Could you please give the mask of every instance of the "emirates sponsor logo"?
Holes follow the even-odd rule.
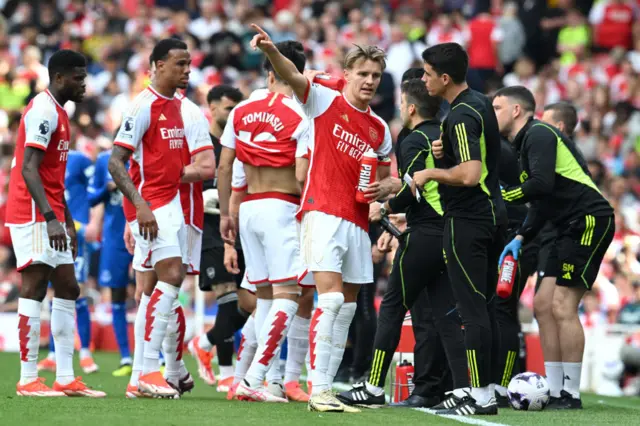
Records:
[[[341,125],[336,123],[332,132],[333,136],[339,139],[336,148],[340,151],[359,161],[365,151],[367,151],[370,147],[369,143],[360,138],[357,134],[350,132],[342,127]]]

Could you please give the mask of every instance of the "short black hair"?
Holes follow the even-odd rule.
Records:
[[[306,63],[306,58],[303,45],[299,42],[290,40],[281,42],[275,44],[280,53],[292,62],[300,73],[303,73]],[[280,78],[274,69],[268,58],[265,58],[263,65],[263,69],[267,72],[273,72],[277,80],[280,80]]]
[[[417,77],[403,82],[401,86],[401,93],[405,95],[408,103],[415,105],[419,116],[426,119],[429,118],[435,118],[440,110],[441,101],[439,97],[430,96],[423,81]]]
[[[577,111],[575,107],[572,103],[563,101],[561,102],[553,103],[545,106],[544,110],[546,111],[551,110],[553,113],[553,117],[554,121],[559,122],[563,122],[565,126],[565,130],[569,136],[572,136],[576,128],[578,121],[578,116]]]
[[[410,68],[403,73],[401,80],[401,82],[404,82],[411,79],[420,79],[423,77],[424,73],[424,69],[423,68],[419,68],[415,67],[417,68]]]
[[[530,90],[523,86],[509,86],[499,90],[495,93],[494,98],[502,96],[513,100],[523,108],[527,112],[534,113],[536,108],[536,102],[534,96]]]
[[[209,104],[215,101],[220,101],[224,97],[228,98],[237,103],[241,102],[244,97],[241,91],[234,87],[229,85],[221,84],[211,88],[207,95],[207,103]]]
[[[175,49],[180,50],[188,50],[187,44],[182,41],[176,38],[167,38],[159,41],[154,47],[151,54],[150,58],[150,62],[157,64],[158,61],[166,60],[168,56],[170,51]]]
[[[74,68],[87,66],[86,58],[80,53],[72,50],[64,49],[54,53],[49,60],[48,65],[48,72],[50,81],[53,81],[56,74],[66,74],[74,70]]]
[[[448,74],[455,84],[460,84],[464,82],[467,74],[469,59],[467,54],[463,47],[456,43],[450,42],[434,45],[424,50],[422,54],[423,61],[431,66],[438,75]]]

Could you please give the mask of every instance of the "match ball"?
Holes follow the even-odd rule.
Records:
[[[550,389],[546,378],[536,373],[529,372],[519,374],[512,378],[508,386],[508,398],[511,405],[515,410],[535,411],[539,411],[545,408],[549,401],[550,397]]]

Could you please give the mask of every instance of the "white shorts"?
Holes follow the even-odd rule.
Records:
[[[154,241],[150,242],[146,240],[140,235],[137,220],[133,220],[129,224],[135,240],[135,247],[133,263],[133,268],[138,271],[145,272],[153,269],[156,263],[165,259],[177,257],[182,257],[182,264],[188,264],[187,232],[179,196],[178,194],[169,204],[153,210],[158,226],[158,233],[157,237]]]
[[[46,222],[34,222],[36,223],[22,226],[9,226],[12,243],[16,258],[17,267],[17,271],[21,271],[32,264],[45,264],[55,268],[59,265],[74,264],[73,254],[70,245],[70,239],[67,235],[68,250],[60,252],[51,248],[47,231],[47,226]],[[66,228],[63,223],[62,225],[66,233]]]
[[[188,256],[187,271],[187,275],[199,275],[200,271],[202,241],[202,232],[200,231],[192,225],[187,225],[187,258]]]
[[[344,282],[355,284],[367,284],[373,282],[373,268],[370,237],[366,231],[353,223],[341,218],[318,211],[311,211],[304,214],[301,225],[301,249],[303,261],[309,272],[333,272],[340,273]]]
[[[256,286],[253,284],[249,283],[247,276],[247,274],[245,273],[240,287],[247,290],[248,291],[255,296],[256,292]]]
[[[241,243],[245,258],[246,269],[249,282],[255,285],[277,284],[292,281],[296,282],[303,269],[300,259],[298,227],[295,215],[300,201],[294,196],[275,192],[246,195],[239,209],[239,223]]]

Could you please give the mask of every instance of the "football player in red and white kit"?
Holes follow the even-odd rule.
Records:
[[[230,114],[221,139],[223,147],[218,172],[218,186],[220,202],[221,234],[225,238],[224,226],[229,223],[229,203],[233,161],[236,156],[243,162],[248,184],[248,193],[240,206],[239,219],[240,234],[249,282],[257,287],[256,323],[259,328],[257,353],[245,378],[236,388],[236,395],[257,401],[287,402],[282,389],[277,396],[264,387],[265,374],[277,359],[280,348],[297,311],[300,292],[298,277],[302,270],[300,259],[296,213],[300,203],[300,188],[296,178],[296,158],[307,152],[308,123],[300,107],[291,97],[291,88],[277,77],[270,64],[266,62],[268,90],[256,90],[247,100],[238,104]],[[285,55],[293,60],[297,69],[303,71],[306,59],[299,42],[286,41],[279,44]]]
[[[174,397],[179,394],[165,379],[159,371],[159,354],[174,308],[174,303],[185,275],[184,264],[188,264],[187,233],[179,193],[180,183],[202,180],[199,170],[192,164],[185,164],[184,150],[188,150],[181,110],[181,102],[175,95],[177,88],[187,88],[191,60],[185,43],[176,39],[164,39],[157,43],[152,52],[151,58],[156,70],[151,85],[138,95],[123,119],[123,123],[116,137],[109,164],[109,170],[118,188],[126,198],[123,204],[124,212],[136,242],[133,265],[152,266],[157,276],[157,285],[145,287],[144,294],[150,298],[141,300],[138,316],[144,315],[144,352],[141,375],[138,379],[138,390],[143,394],[159,397]],[[124,165],[131,157],[131,164],[128,173]],[[142,328],[137,323],[136,332],[140,333]]]
[[[85,92],[86,62],[82,54],[69,50],[62,50],[55,53],[49,61],[48,68],[51,84],[47,90],[37,95],[26,108],[20,121],[15,156],[12,162],[7,207],[6,225],[10,228],[10,234],[22,282],[18,304],[21,371],[16,393],[23,396],[75,396],[104,397],[106,393],[90,389],[74,375],[72,360],[74,350],[75,316],[75,302],[80,292],[75,276],[74,261],[77,251],[75,226],[64,197],[64,184],[70,137],[69,117],[63,107],[67,101],[82,102]],[[54,288],[51,318],[51,328],[56,347],[56,380],[52,388],[45,385],[44,379],[38,378],[37,365],[40,331],[40,319],[41,305],[46,293],[48,280]]]
[[[360,159],[367,150],[373,149],[379,157],[378,178],[383,179],[390,175],[388,155],[392,145],[389,129],[385,122],[370,110],[369,104],[376,92],[385,66],[385,54],[381,49],[371,46],[357,46],[345,56],[344,75],[347,83],[342,93],[311,82],[281,53],[262,29],[252,25],[258,33],[251,42],[253,47],[261,49],[268,57],[277,73],[289,84],[310,120],[310,157],[308,174],[302,196],[302,221],[301,246],[304,262],[313,274],[319,295],[317,308],[311,320],[310,345],[313,390],[309,405],[309,410],[342,412],[354,410],[336,400],[331,391],[331,386],[343,355],[349,327],[355,313],[359,285],[373,282],[373,271],[370,240],[368,234],[368,204],[356,202],[356,189],[358,184]]]

